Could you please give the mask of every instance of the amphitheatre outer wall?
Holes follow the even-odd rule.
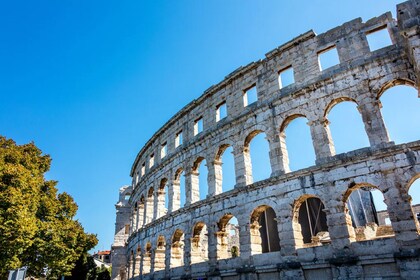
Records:
[[[381,112],[380,96],[388,88],[403,84],[418,89],[420,70],[420,1],[408,1],[397,5],[397,21],[387,13],[365,22],[358,18],[319,35],[311,31],[301,35],[271,51],[263,59],[239,68],[230,74],[220,83],[211,87],[201,96],[186,106],[157,131],[137,155],[131,171],[132,185],[120,189],[113,252],[113,279],[333,279],[388,278],[420,279],[420,249],[419,224],[413,212],[408,191],[413,181],[420,177],[420,141],[396,145],[390,140]],[[347,199],[354,190],[367,187],[377,189],[382,192],[391,224],[388,231],[392,234],[359,239],[347,209]],[[328,123],[328,111],[342,101],[355,102],[362,119],[371,146],[343,154],[336,154]],[[316,158],[315,166],[291,172],[289,166],[285,135],[286,126],[297,117],[305,117],[309,126]],[[329,241],[304,243],[298,215],[300,206],[309,198],[316,198],[323,202]],[[264,134],[269,146],[271,176],[263,181],[253,182],[249,146],[253,137],[260,133]],[[258,214],[269,208],[275,211],[279,250],[262,253]],[[221,156],[228,146],[233,149],[236,183],[232,191],[222,192],[222,167]],[[226,255],[227,221],[233,216],[238,220],[239,252],[237,257]],[[366,35],[381,29],[388,30],[392,44],[374,51],[370,50]],[[205,158],[208,171],[208,197],[202,201],[199,197],[198,167]],[[337,50],[340,63],[322,71],[319,65],[319,55],[328,50]],[[284,87],[279,86],[279,72],[293,68],[294,83]],[[180,173],[185,175],[186,206],[180,206]],[[255,87],[258,101],[247,105],[244,95]],[[201,234],[206,226],[206,250],[198,250]],[[227,116],[219,121],[218,108],[226,105]],[[202,132],[197,126],[202,120]],[[179,136],[182,132],[182,144]]]

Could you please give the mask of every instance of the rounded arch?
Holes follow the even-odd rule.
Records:
[[[328,115],[334,106],[335,106],[340,103],[345,102],[352,102],[358,105],[358,102],[354,99],[350,97],[344,96],[340,97],[337,97],[330,101],[327,106],[326,106],[324,110],[324,115],[323,115],[326,119],[328,116]]]
[[[289,124],[294,120],[301,117],[308,119],[305,115],[297,113],[293,114],[292,114],[284,118],[280,126],[280,133],[283,133]]]
[[[375,88],[372,90],[377,91],[376,97],[379,101],[380,98],[383,94],[385,92],[389,89],[396,86],[403,85],[412,87],[416,89],[417,89],[416,83],[413,81],[407,78],[395,78],[397,79],[393,79],[382,84],[379,88],[375,89]]]
[[[147,274],[151,272],[151,260],[152,246],[150,241],[148,241],[144,247],[143,261],[142,274]]]
[[[244,147],[249,147],[249,145],[255,136],[256,136],[261,133],[267,134],[262,130],[258,129],[255,130],[252,130],[252,131],[248,133],[244,140]]]
[[[346,191],[343,196],[343,200],[345,208],[345,212],[348,217],[347,220],[351,221],[352,228],[354,228],[354,234],[350,231],[350,237],[354,236],[356,241],[370,240],[378,238],[388,237],[394,235],[386,205],[383,203],[384,197],[380,188],[370,183],[364,182],[356,183],[352,182]]]
[[[154,263],[154,271],[158,271],[166,269],[165,268],[165,259],[166,245],[166,241],[164,236],[163,235],[159,235],[157,239],[155,252]]]
[[[324,203],[322,201],[319,197],[311,194],[306,194],[299,197],[294,203],[293,226],[295,230],[295,237],[296,247],[307,247],[318,246],[324,243],[330,243],[326,216]]]
[[[203,156],[198,156],[194,162],[192,166],[192,170],[194,171],[198,171],[198,169],[199,169],[202,162],[206,160],[207,159]]]
[[[240,253],[239,232],[239,226],[238,221],[235,216],[231,213],[226,213],[218,220],[217,225],[219,230],[216,234],[217,238],[217,259],[226,259],[231,258],[238,257]]]
[[[418,90],[411,84],[408,85],[394,82],[388,85],[384,86],[385,90],[381,91],[380,95],[378,95],[378,105],[380,109],[378,113],[383,120],[388,138],[398,144],[420,140],[420,129],[414,124],[413,120],[416,120],[420,118],[420,96]]]
[[[191,263],[198,263],[208,261],[208,233],[206,224],[204,222],[200,221],[195,224],[192,230],[191,247]]]
[[[184,232],[180,229],[176,229],[173,234],[171,240],[171,246],[170,263],[170,267],[172,268],[179,267],[184,265],[184,258],[183,254],[184,246]]]
[[[185,171],[184,170],[182,167],[180,167],[175,171],[174,175],[174,179],[175,181],[179,181],[180,179],[181,174]]]
[[[216,161],[220,161],[222,157],[222,156],[226,150],[230,147],[232,147],[232,145],[230,144],[221,144],[217,150],[216,151],[215,157],[214,158]]]
[[[284,170],[286,173],[308,167],[314,165],[316,160],[314,145],[312,137],[311,129],[308,125],[308,119],[306,115],[298,113],[294,113],[285,118],[280,126],[279,141],[282,157],[282,163]]]
[[[250,227],[251,249],[252,254],[266,253],[271,252],[280,251],[280,243],[277,225],[277,216],[273,208],[267,205],[260,205],[253,210],[250,217]]]

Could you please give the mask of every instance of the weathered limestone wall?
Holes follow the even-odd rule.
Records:
[[[126,271],[125,277],[113,275],[113,279],[310,279],[320,278],[324,279],[373,278],[378,277],[420,279],[420,244],[418,222],[413,216],[408,189],[414,178],[420,177],[420,141],[397,145],[390,141],[381,113],[380,95],[387,89],[395,85],[404,84],[419,88],[420,29],[420,1],[407,1],[397,6],[397,22],[387,13],[366,22],[356,19],[320,35],[310,31],[267,53],[264,59],[239,68],[180,111],[151,138],[138,154],[131,171],[133,189],[128,203],[117,207],[116,241],[113,247],[124,248]],[[347,206],[347,200],[351,192],[361,187],[377,188],[383,193],[392,227],[383,235],[370,234],[368,240],[362,242],[353,228]],[[334,105],[343,101],[355,102],[363,120],[370,147],[344,154],[336,155],[328,124],[328,113]],[[302,170],[290,172],[284,129],[295,117],[304,117],[308,120],[316,156],[316,165]],[[318,197],[325,207],[328,229],[327,242],[304,244],[297,213],[301,204],[309,197]],[[262,254],[257,248],[261,239],[258,235],[258,225],[252,224],[250,218],[254,210],[262,206],[271,208],[275,211],[281,250]],[[257,133],[264,133],[269,144],[271,172],[270,178],[254,183],[248,144]],[[221,155],[227,147],[232,147],[235,165],[236,184],[234,190],[221,193]],[[233,215],[239,223],[239,256],[235,258],[222,256],[227,241],[226,222]],[[371,52],[365,35],[382,27],[388,30],[393,45]],[[199,202],[197,167],[205,158],[208,170],[208,198]],[[206,225],[208,242],[206,261],[197,263],[191,261],[199,251],[193,247],[199,237],[202,223]],[[341,63],[321,71],[318,61],[320,52],[336,47]],[[280,89],[278,80],[280,71],[292,66],[294,73],[294,83]],[[259,100],[244,107],[244,93],[255,85]],[[185,176],[186,188],[186,206],[180,205],[179,177],[182,171]],[[217,109],[224,101],[227,106],[227,117],[216,122]],[[121,225],[130,224],[129,238],[122,245]],[[194,120],[203,119],[203,131],[194,136]],[[183,143],[176,148],[177,136],[182,131]],[[169,193],[168,209],[165,208],[165,190]]]

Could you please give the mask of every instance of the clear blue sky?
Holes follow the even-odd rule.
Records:
[[[87,231],[97,233],[100,240],[96,249],[109,249],[113,238],[115,215],[114,205],[118,198],[118,187],[131,182],[129,171],[138,151],[157,129],[185,105],[239,66],[263,58],[265,53],[310,29],[320,33],[359,16],[366,20],[387,11],[395,12],[395,1],[221,1],[17,1],[0,2],[0,134],[13,139],[20,144],[32,141],[53,158],[52,167],[47,178],[59,181],[58,189],[72,194],[79,206],[78,217]]]

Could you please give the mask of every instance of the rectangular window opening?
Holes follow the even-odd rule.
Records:
[[[223,119],[227,117],[227,111],[226,102],[222,102],[224,103],[219,104],[216,109],[216,122],[218,122]]]
[[[322,71],[336,65],[340,63],[339,57],[338,55],[337,48],[334,46],[329,48],[318,53],[318,61],[320,70]]]
[[[161,159],[165,157],[167,154],[167,145],[165,142],[163,145],[162,143],[161,150]]]
[[[379,49],[386,47],[393,44],[391,40],[390,35],[387,28],[383,27],[367,33],[366,36],[369,46],[370,51],[372,52]]]
[[[179,131],[176,135],[175,142],[175,148],[181,145],[182,145],[183,141],[183,134],[181,130],[180,133]]]
[[[149,168],[150,168],[154,166],[154,155],[153,153],[150,157],[149,162]]]
[[[203,131],[203,120],[204,119],[201,118],[197,119],[194,123],[194,136],[195,136]]]
[[[129,234],[130,229],[130,225],[125,225],[125,234]]]
[[[135,185],[137,185],[139,181],[139,170],[138,172],[137,170],[136,175]]]
[[[141,177],[145,175],[145,163],[143,163],[141,169]]]
[[[255,103],[258,99],[256,86],[255,85],[248,89],[249,90],[244,91],[243,99],[244,105],[244,107],[248,106],[253,103]]]
[[[280,89],[285,87],[289,85],[294,83],[294,72],[292,67],[290,66],[280,71],[279,76],[279,87]]]

